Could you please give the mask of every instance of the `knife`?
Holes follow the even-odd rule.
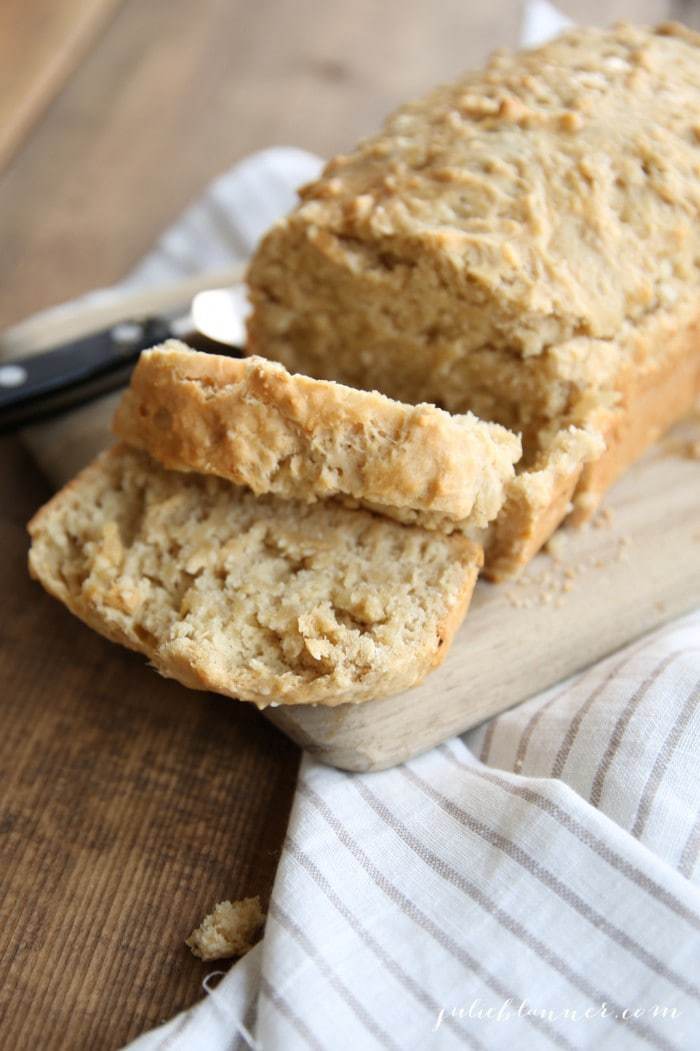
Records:
[[[210,289],[198,292],[192,299],[189,312],[171,319],[166,315],[129,318],[46,351],[0,362],[0,433],[4,433],[57,415],[125,385],[142,351],[169,338],[183,339],[196,349],[239,356],[245,343],[245,319],[248,309],[243,285],[237,285],[230,288]]]

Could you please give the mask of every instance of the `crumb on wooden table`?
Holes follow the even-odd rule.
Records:
[[[263,925],[265,920],[259,896],[233,901],[223,901],[216,904],[200,925],[186,940],[186,944],[196,956],[206,961],[244,955],[251,949],[257,940],[256,936]]]

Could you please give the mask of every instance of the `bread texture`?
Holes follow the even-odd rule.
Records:
[[[289,373],[280,365],[258,357],[245,360],[194,351],[174,340],[142,354],[115,416],[114,429],[119,438],[145,450],[167,468],[217,475],[256,492],[309,503],[332,498],[353,506],[363,506],[404,522],[449,531],[485,526],[498,515],[522,449],[519,437],[502,427],[479,420],[471,414],[455,417],[431,405],[403,405],[382,395]]]
[[[554,466],[562,449],[559,437],[577,429],[580,458],[554,487],[562,515],[575,506],[578,521],[593,512],[607,484],[647,446],[661,420],[666,427],[688,410],[698,389],[700,260],[700,35],[669,24],[653,30],[627,26],[575,30],[535,51],[496,54],[486,67],[397,110],[379,133],[328,164],[320,179],[303,189],[298,208],[272,228],[252,261],[248,275],[253,311],[249,324],[249,350],[314,376],[377,389],[408,402],[431,402],[456,413],[471,412],[523,434],[524,452],[510,496],[493,529],[486,567],[517,565],[560,519],[537,500],[541,481],[528,477]],[[654,407],[654,426],[644,426],[649,400],[661,376],[669,380]],[[671,382],[680,367],[686,387]]]
[[[223,901],[216,904],[197,929],[187,938],[186,943],[194,955],[205,961],[242,956],[252,948],[265,921],[259,896],[232,901]]]
[[[590,457],[583,469],[574,495],[571,521],[576,524],[586,521],[598,506],[605,491],[640,454],[678,420],[693,410],[700,395],[700,313],[695,297],[686,297],[671,307],[653,312],[639,324],[625,326],[620,338],[625,350],[624,361],[617,378],[617,396],[614,402],[602,405],[590,415],[589,422],[604,438],[606,452],[602,455]]]
[[[331,504],[303,504],[270,496],[259,497],[222,479],[166,470],[141,451],[119,444],[97,459],[37,513],[31,523],[30,573],[77,616],[103,635],[145,654],[160,673],[195,689],[212,690],[259,705],[361,702],[409,689],[443,659],[468,605],[482,558],[482,550],[462,535],[447,536]]]

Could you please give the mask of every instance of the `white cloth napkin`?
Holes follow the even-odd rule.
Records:
[[[209,972],[204,1001],[130,1045],[131,1051],[195,1051],[410,1048],[541,1049],[659,1048],[689,1050],[700,1045],[700,815],[700,610],[562,684],[398,769],[371,775],[346,775],[305,757],[262,942],[216,984],[221,972]],[[293,187],[317,174],[320,161],[298,150],[276,149],[253,156],[213,185],[124,283],[128,289],[197,272],[247,256],[262,230],[292,203]],[[543,0],[529,6],[528,43],[540,40],[561,25],[559,14]]]
[[[700,839],[698,754],[700,750],[700,614],[699,610],[517,708],[399,768],[366,776],[338,772],[305,757],[262,943],[230,971],[202,1003],[131,1045],[131,1051],[350,1049],[574,1049],[695,1049],[700,1035]]]

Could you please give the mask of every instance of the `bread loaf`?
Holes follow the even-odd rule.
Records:
[[[219,478],[165,470],[144,453],[121,444],[101,456],[49,502],[31,521],[30,573],[75,614],[100,633],[146,655],[159,672],[195,689],[212,690],[259,705],[360,702],[409,689],[442,661],[467,608],[482,559],[481,549],[462,535],[446,536],[332,504],[302,504],[269,496],[262,498]]]
[[[612,30],[576,30],[535,51],[496,54],[485,68],[403,107],[387,120],[382,132],[329,163],[319,180],[304,188],[298,209],[271,229],[248,269],[253,312],[249,325],[249,350],[314,376],[377,389],[408,402],[432,402],[458,414],[469,411],[523,434],[524,454],[506,506],[493,527],[486,563],[493,576],[507,575],[528,559],[575,504],[577,521],[591,514],[607,485],[668,425],[689,409],[700,387],[700,37],[675,25],[652,30],[620,25]]]
[[[513,463],[521,456],[521,440],[505,428],[478,420],[474,415],[453,416],[430,405],[406,406],[379,394],[289,374],[282,366],[259,358],[244,360],[197,352],[171,341],[142,355],[116,413],[114,428],[120,438],[146,451],[166,467],[217,475],[256,492],[309,503],[331,498],[375,510],[399,520],[448,531],[482,527],[495,518],[504,501],[506,484],[514,477]]]

